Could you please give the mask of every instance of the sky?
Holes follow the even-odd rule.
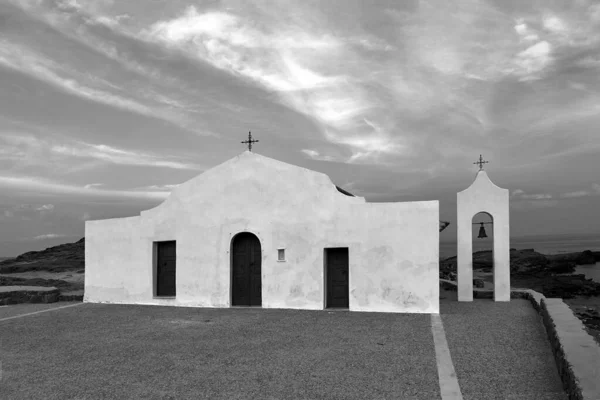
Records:
[[[0,0],[0,256],[13,256],[82,238],[86,220],[134,216],[163,202],[172,188],[242,153],[249,130],[258,141],[252,148],[255,153],[327,174],[335,184],[371,202],[440,200],[440,218],[452,224],[439,235],[442,241],[456,238],[456,193],[467,188],[475,178],[479,155],[490,162],[484,167],[493,183],[510,191],[511,236],[600,233],[600,2],[584,0],[495,0],[419,1],[331,0],[327,1],[51,0]]]

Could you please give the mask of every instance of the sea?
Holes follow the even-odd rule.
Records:
[[[537,252],[548,255],[565,253],[580,252],[585,250],[600,251],[600,233],[596,234],[582,234],[572,235],[566,234],[511,237],[510,242],[510,248],[521,249],[533,249]],[[600,283],[600,262],[592,265],[577,266],[575,273],[580,274],[585,274],[586,277]],[[456,242],[448,241],[440,241],[440,257],[445,258],[456,256]],[[484,250],[491,250],[493,245],[491,238],[481,240],[473,239],[473,252]]]

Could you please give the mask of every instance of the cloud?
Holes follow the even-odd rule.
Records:
[[[520,199],[531,200],[548,200],[553,198],[554,197],[550,194],[526,194],[523,190],[519,189],[517,189],[512,192],[511,197],[516,200]]]
[[[88,26],[103,25],[108,28],[122,41],[127,40],[137,46],[143,44],[138,41],[125,29],[121,26],[121,22],[132,19],[129,14],[124,14],[113,16],[98,14],[97,2],[91,3],[80,3],[68,1],[57,4],[57,8],[43,9],[32,8],[18,3],[14,5],[24,7],[34,17],[48,24],[68,38],[85,46],[89,49],[117,63],[122,68],[150,80],[153,84],[162,86],[168,85],[177,90],[197,94],[186,87],[187,82],[180,80],[156,67],[146,64],[135,59],[135,53],[117,41],[118,45],[112,40],[107,40],[88,28]],[[127,92],[136,94],[146,99],[188,112],[195,112],[195,106],[145,87],[141,88],[128,86]],[[201,135],[216,136],[215,132],[199,131]],[[120,90],[117,86],[104,82],[110,87]]]
[[[179,186],[179,184],[166,184],[162,185],[153,185],[134,188],[137,190],[146,190],[157,191],[170,192],[175,188]]]
[[[521,197],[525,199],[541,200],[550,199],[552,198],[552,195],[548,194],[523,194]]]
[[[520,37],[521,42],[526,43],[534,42],[539,40],[539,36],[533,31],[528,27],[528,25],[521,20],[521,21],[517,22],[517,23],[514,27],[515,30]]]
[[[51,85],[65,92],[97,103],[142,115],[148,117],[161,119],[187,129],[188,125],[187,117],[168,108],[163,108],[145,104],[137,100],[113,93],[114,90],[123,91],[120,87],[89,74],[81,73],[65,65],[60,65],[39,53],[30,50],[23,45],[19,46],[6,40],[0,40],[0,65],[28,75]],[[104,86],[104,88],[92,87],[92,85],[99,86]],[[82,81],[87,81],[85,85]]]
[[[569,192],[561,194],[560,197],[567,198],[574,198],[588,196],[590,193],[586,191],[576,191],[574,192]]]
[[[538,77],[533,74],[540,72],[546,68],[552,62],[551,51],[551,45],[546,41],[540,41],[517,54],[514,62],[518,68],[515,73],[525,79],[533,79]]]
[[[32,191],[37,193],[50,194],[78,195],[86,197],[101,197],[124,198],[150,199],[163,200],[168,197],[168,193],[160,192],[147,192],[127,190],[114,190],[90,188],[62,183],[36,177],[22,176],[5,176],[0,175],[0,188],[17,189],[24,191]]]
[[[204,170],[205,167],[197,164],[178,161],[174,159],[169,160],[164,156],[148,152],[127,150],[103,144],[94,144],[71,140],[54,135],[48,135],[44,138],[21,133],[0,133],[0,142],[4,142],[4,152],[0,151],[0,160],[7,160],[19,165],[25,163],[29,165],[40,165],[47,166],[50,159],[56,164],[74,165],[74,163],[81,164],[77,159],[88,159],[119,165],[156,167],[187,170]],[[102,184],[93,183],[88,185],[97,186]]]
[[[558,205],[558,200],[550,200],[544,199],[546,200],[540,200],[530,201],[532,200],[517,202],[511,202],[510,207],[516,210],[526,210],[530,209],[549,208],[554,207]]]
[[[48,234],[45,234],[33,237],[32,240],[41,240],[50,239],[67,237],[67,235],[52,233]]]
[[[353,71],[346,69],[342,72],[336,66],[342,65],[344,59],[351,60],[358,57],[346,40],[326,32],[315,32],[313,27],[303,25],[297,18],[291,26],[275,20],[268,21],[274,25],[271,29],[261,29],[246,18],[224,11],[199,12],[195,6],[188,6],[180,16],[155,23],[140,35],[147,40],[158,42],[168,47],[176,48],[235,76],[252,82],[278,94],[279,101],[293,109],[314,119],[326,131],[341,130],[346,131],[355,130],[354,137],[347,139],[344,134],[326,134],[325,139],[335,144],[349,146],[353,151],[370,154],[382,151],[392,152],[397,148],[383,143],[391,141],[390,134],[384,130],[375,131],[364,122],[365,116],[370,114],[379,103],[364,87],[364,70]],[[305,12],[299,5],[289,12]],[[362,43],[377,43],[373,38]],[[378,47],[387,47],[379,41]],[[361,41],[355,37],[350,42]]]
[[[592,191],[586,190],[582,190],[570,192],[562,193],[559,197],[566,198],[576,198],[595,195],[600,195],[600,185],[595,183],[591,184]]]
[[[331,156],[325,155],[321,155],[318,151],[309,149],[302,149],[301,152],[302,152],[312,159],[322,161],[336,161],[336,158]]]
[[[103,186],[103,184],[101,183],[93,183],[91,184],[87,184],[83,187],[86,189],[90,189],[91,188]]]
[[[51,147],[51,151],[60,154],[75,157],[90,158],[121,165],[135,165],[153,167],[162,167],[176,169],[189,169],[193,170],[204,169],[196,164],[164,160],[164,158],[158,155],[136,151],[125,150],[102,144],[98,145],[80,142],[75,145],[56,145]]]
[[[547,16],[543,18],[543,27],[551,32],[557,33],[563,33],[567,31],[567,27],[564,21],[558,17],[556,16]]]
[[[10,218],[17,217],[26,220],[30,220],[38,216],[44,216],[53,211],[55,207],[53,204],[48,204],[36,205],[24,203],[22,204],[17,204],[7,208],[1,214],[6,218]]]

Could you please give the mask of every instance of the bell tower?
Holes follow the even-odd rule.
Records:
[[[488,214],[492,219],[493,239],[493,255],[494,301],[510,301],[510,245],[509,212],[509,190],[498,187],[490,180],[482,165],[486,163],[480,154],[480,160],[474,163],[479,165],[479,170],[471,186],[457,194],[457,269],[458,301],[473,301],[473,260],[472,237],[472,217],[481,212]],[[481,222],[480,237],[486,234]]]

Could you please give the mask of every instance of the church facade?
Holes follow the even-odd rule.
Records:
[[[210,307],[253,307],[322,310],[327,309],[347,309],[351,311],[429,313],[439,313],[439,201],[370,203],[335,186],[327,175],[247,151],[176,187],[164,202],[133,217],[85,222],[86,247],[85,302]]]

